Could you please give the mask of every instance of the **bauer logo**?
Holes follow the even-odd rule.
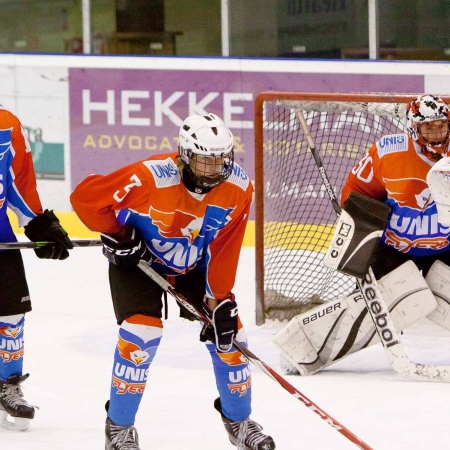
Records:
[[[320,318],[332,313],[338,309],[341,309],[342,307],[340,302],[337,302],[336,304],[328,306],[327,307],[320,310],[319,311],[307,316],[302,319],[303,325],[306,325]]]

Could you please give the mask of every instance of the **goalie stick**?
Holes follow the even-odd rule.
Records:
[[[386,304],[378,287],[372,268],[369,267],[366,277],[362,280],[355,278],[384,348],[385,353],[392,368],[401,376],[409,379],[421,381],[450,382],[450,366],[430,365],[416,363],[410,360],[406,353],[398,332],[395,327]],[[341,208],[327,175],[321,159],[302,111],[296,108],[296,115],[299,120],[313,157],[315,161],[334,210],[339,216],[341,213]]]
[[[306,407],[318,415],[329,425],[338,431],[353,443],[359,448],[365,450],[373,450],[372,448],[355,435],[348,429],[333,418],[310,400],[265,363],[249,350],[235,339],[233,343],[236,349],[244,355],[248,360],[261,369],[264,373],[277,382],[288,392],[297,399],[301,401]],[[213,323],[208,318],[199,311],[165,279],[152,269],[146,261],[141,260],[138,267],[164,290],[173,296],[178,303],[184,307],[201,322],[206,323]]]
[[[0,243],[0,250],[25,249],[36,249],[44,246],[53,242],[47,241],[39,241],[37,242],[16,242]],[[75,247],[83,247],[102,246],[102,241],[100,240],[71,240],[72,245]]]

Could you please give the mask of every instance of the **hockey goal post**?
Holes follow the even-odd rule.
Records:
[[[356,288],[355,280],[323,266],[322,261],[333,233],[336,217],[325,186],[312,155],[298,118],[299,110],[303,113],[333,189],[338,198],[349,172],[375,142],[384,136],[405,132],[405,119],[406,105],[419,94],[360,93],[356,94],[278,92],[263,92],[255,98],[255,210],[256,292],[256,324],[261,325],[268,319],[288,320],[310,308],[315,303],[322,303],[343,295],[347,295]]]

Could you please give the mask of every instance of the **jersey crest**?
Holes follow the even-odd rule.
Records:
[[[382,158],[384,155],[397,152],[406,152],[408,149],[408,142],[407,135],[403,133],[404,134],[399,134],[387,135],[380,139],[376,144],[379,158]]]
[[[402,179],[382,178],[389,198],[393,200],[402,207],[406,207],[420,211],[422,211],[432,204],[431,194],[427,183],[423,179],[417,178],[406,178]]]
[[[161,235],[167,238],[180,238],[184,237],[188,239],[189,244],[191,244],[199,234],[203,223],[203,218],[198,218],[191,214],[178,210],[169,213],[160,211],[150,206],[149,215],[152,220],[153,224],[157,226]]]
[[[151,251],[164,266],[168,267],[177,273],[183,273],[195,266],[202,259],[204,251],[230,219],[229,215],[232,211],[209,204],[203,217],[198,217],[180,210],[172,212],[163,212],[151,207],[149,213],[149,218],[141,216],[134,218],[140,222],[139,228],[144,231],[144,235]]]

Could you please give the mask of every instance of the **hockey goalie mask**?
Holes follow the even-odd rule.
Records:
[[[234,162],[234,157],[233,136],[231,132],[220,118],[214,114],[208,114],[204,116],[196,115],[192,115],[185,119],[180,129],[178,150],[180,158],[183,164],[183,173],[188,176],[195,186],[201,189],[210,189],[215,187],[222,183],[231,175]]]
[[[421,95],[408,104],[406,115],[407,127],[407,131],[410,137],[420,145],[424,154],[430,159],[435,161],[440,159],[443,155],[447,154],[450,137],[449,132],[450,110],[446,102],[439,97],[431,95]]]

